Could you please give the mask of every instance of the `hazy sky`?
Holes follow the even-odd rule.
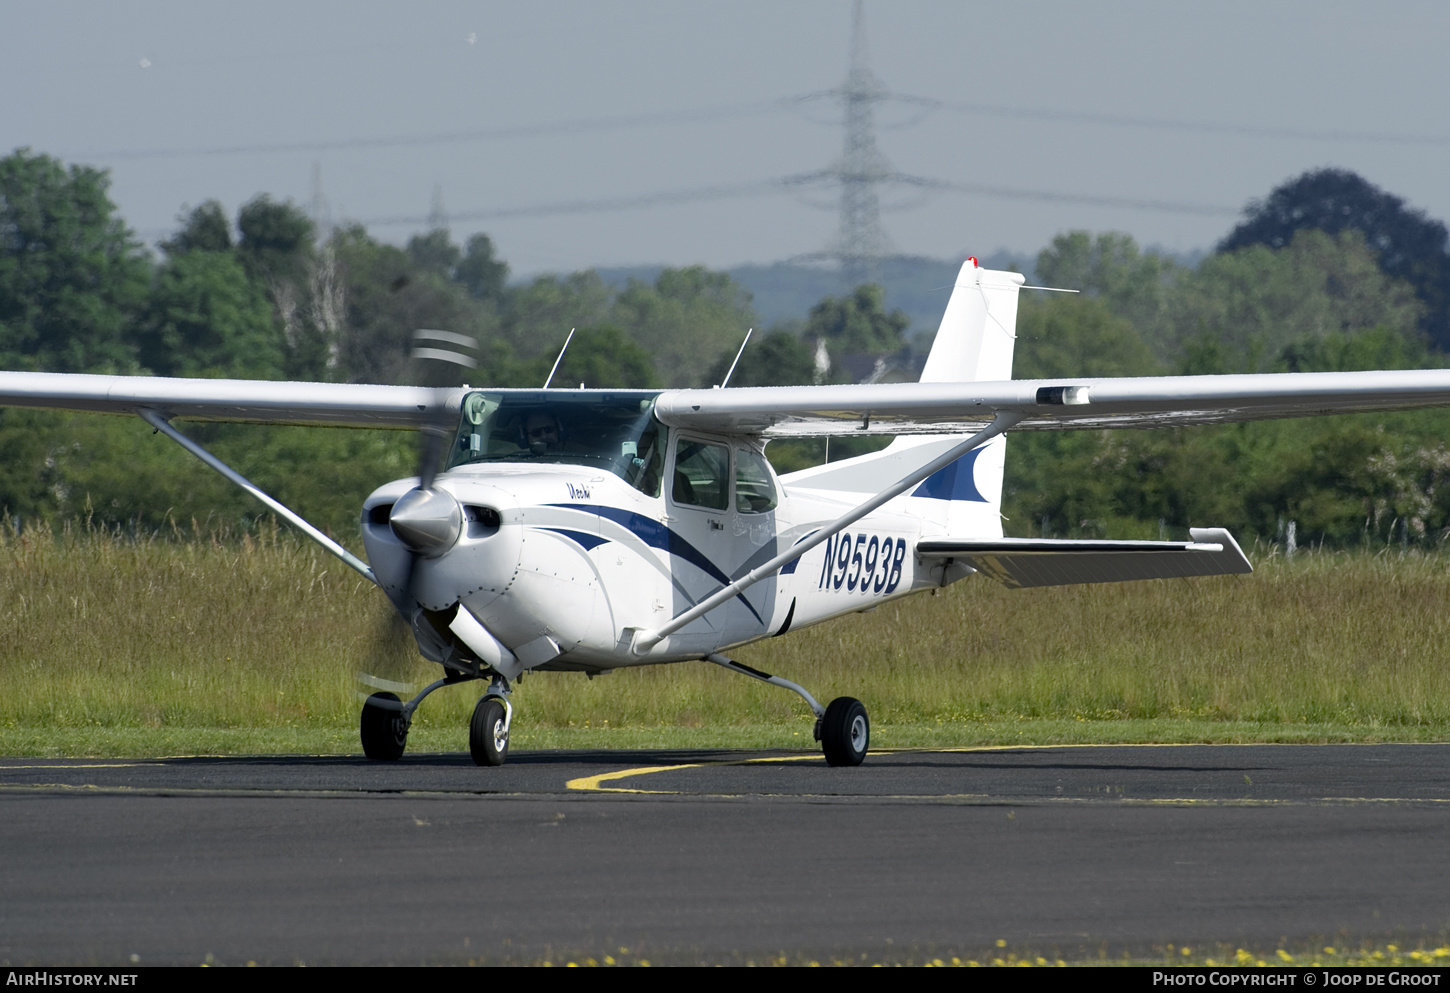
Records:
[[[827,248],[835,232],[834,191],[771,192],[765,181],[828,167],[841,155],[839,109],[826,99],[793,104],[786,99],[839,87],[845,75],[852,12],[848,0],[781,0],[482,3],[162,2],[48,3],[0,0],[0,149],[20,147],[111,169],[113,197],[130,225],[150,243],[168,234],[183,206],[218,198],[230,212],[260,191],[309,204],[316,172],[335,220],[362,220],[376,236],[399,242],[423,226],[438,186],[456,238],[487,230],[516,274],[632,263],[727,265],[786,258]],[[1037,250],[1060,230],[1121,230],[1176,251],[1212,246],[1246,202],[1310,167],[1345,166],[1440,219],[1450,218],[1449,4],[1330,2],[959,3],[867,0],[865,17],[872,70],[892,92],[946,103],[928,114],[919,104],[879,104],[878,144],[897,171],[943,181],[1071,198],[1063,200],[885,190],[885,228],[898,251],[941,257]],[[764,193],[599,211],[483,217],[492,212],[568,202],[587,203],[758,183]],[[1195,211],[1084,203],[1070,197],[1157,202]]]

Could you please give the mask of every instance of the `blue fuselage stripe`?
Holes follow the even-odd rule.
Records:
[[[551,506],[596,513],[602,518],[618,523],[652,547],[658,548],[695,566],[724,586],[730,583],[730,578],[698,549],[677,533],[650,517],[616,507],[568,503]],[[756,608],[740,593],[735,599],[741,600],[760,624],[766,624]]]

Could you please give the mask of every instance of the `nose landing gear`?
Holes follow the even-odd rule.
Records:
[[[471,757],[477,766],[500,766],[505,763],[509,744],[509,728],[511,721],[511,705],[507,698],[508,684],[500,677],[495,677],[487,693],[478,701],[471,720],[469,737]]]
[[[434,682],[405,704],[392,692],[376,692],[365,700],[360,719],[360,736],[364,754],[373,761],[397,761],[404,753],[413,713],[424,698],[435,690],[458,680],[445,678]],[[476,706],[470,725],[470,752],[475,764],[482,766],[502,766],[507,758],[512,708],[508,699],[509,685],[501,676],[494,676],[486,693]]]

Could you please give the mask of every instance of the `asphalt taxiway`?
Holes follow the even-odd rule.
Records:
[[[1314,940],[1439,938],[1450,926],[1450,745],[1097,746],[873,752],[859,769],[831,769],[816,752],[518,752],[500,769],[480,769],[460,755],[409,755],[391,765],[344,757],[0,760],[0,963],[314,963],[526,961],[612,955],[623,961],[751,961],[768,956],[887,959],[980,954],[997,946],[1068,958],[1221,942],[1261,948]]]

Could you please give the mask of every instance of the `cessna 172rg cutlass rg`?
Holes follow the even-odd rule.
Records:
[[[452,389],[0,372],[0,405],[60,408],[139,416],[249,491],[383,589],[412,630],[422,655],[441,664],[444,676],[406,703],[391,693],[374,693],[361,710],[362,747],[375,760],[401,757],[414,710],[431,691],[459,681],[488,681],[470,724],[470,749],[478,764],[501,765],[508,751],[511,685],[527,670],[609,671],[615,668],[703,659],[799,693],[817,716],[816,734],[831,765],[859,765],[870,741],[867,712],[859,701],[844,697],[823,708],[803,687],[730,660],[729,649],[961,579],[976,571],[1013,587],[1249,572],[1252,567],[1224,529],[1192,529],[1189,542],[1092,541],[1003,538],[999,508],[1007,431],[1157,426],[1450,405],[1450,370],[1424,371],[1015,381],[1010,378],[1020,274],[984,270],[970,259],[961,270],[919,383],[667,391]],[[413,429],[429,424],[431,410],[447,415],[445,468],[381,486],[363,504],[361,523],[368,564],[359,560],[195,444],[171,424],[178,418]],[[772,437],[896,435],[884,451],[777,477],[761,452]]]

